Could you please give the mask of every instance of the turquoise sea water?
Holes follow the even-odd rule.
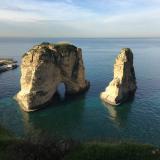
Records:
[[[23,112],[12,98],[18,91],[20,88],[19,84],[20,72],[18,69],[0,74],[0,124],[4,125],[18,136],[22,136],[26,133],[34,134],[41,131],[47,132],[51,134],[55,134],[80,140],[97,140],[101,139],[118,140],[131,140],[159,145],[160,145],[160,39],[135,39],[122,39],[118,38],[110,39],[94,38],[96,39],[61,38],[43,38],[33,39],[25,38],[21,39],[15,38],[0,38],[0,57],[12,57],[20,61],[22,54],[34,45],[46,41],[52,42],[63,41],[68,41],[83,49],[83,57],[86,70],[86,78],[91,81],[91,86],[87,93],[70,99],[66,99],[63,97],[64,87],[61,85],[59,89],[62,96],[62,99],[46,108],[32,113],[27,113]],[[112,79],[113,73],[113,66],[116,55],[119,53],[120,49],[125,47],[130,47],[134,54],[134,64],[138,88],[134,98],[132,101],[125,103],[118,107],[113,107],[105,104],[100,100],[99,95],[105,88]]]

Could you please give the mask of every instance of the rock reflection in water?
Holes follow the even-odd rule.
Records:
[[[107,103],[103,102],[104,105],[107,110],[108,114],[109,114],[109,117],[118,127],[123,128],[127,125],[128,121],[128,118],[132,108],[132,102],[134,98],[133,96],[132,99],[128,102],[119,106],[113,106]]]
[[[61,99],[61,98],[57,92],[56,96],[56,100],[55,98],[52,104],[51,102],[48,107],[38,111],[37,112],[27,113],[23,111],[22,112],[23,117],[24,121],[24,125],[26,134],[29,135],[45,133],[47,132],[53,135],[64,136],[72,137],[74,135],[78,135],[79,129],[81,125],[82,127],[82,121],[84,109],[85,101],[85,94],[84,94],[77,96],[65,96],[65,99]]]

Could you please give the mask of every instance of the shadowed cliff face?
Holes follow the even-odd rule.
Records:
[[[103,100],[108,103],[114,105],[118,105],[122,103],[122,102],[126,100],[132,95],[133,95],[137,87],[136,86],[136,81],[134,69],[133,64],[133,54],[131,50],[132,49],[127,48],[123,48],[120,53],[117,57],[115,61],[114,68],[114,77],[104,92],[102,92],[100,96],[102,100]]]
[[[35,46],[30,50],[24,54],[22,61],[21,68],[21,91],[17,95],[17,99],[19,103],[25,111],[30,111],[37,110],[43,106],[40,106],[46,103],[51,100],[56,91],[59,84],[64,82],[66,94],[76,94],[86,90],[89,86],[89,82],[85,80],[85,71],[82,58],[82,53],[81,49],[74,46],[70,44],[64,43],[53,44],[47,43],[43,43],[40,45]]]

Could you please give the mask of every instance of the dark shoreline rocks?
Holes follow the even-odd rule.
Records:
[[[0,58],[0,73],[15,69],[18,67],[17,61],[13,60],[14,59],[4,58]]]

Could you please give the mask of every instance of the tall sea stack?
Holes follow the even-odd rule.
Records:
[[[105,91],[100,94],[100,96],[103,101],[108,103],[112,105],[118,105],[125,101],[131,96],[135,93],[137,87],[136,85],[136,81],[134,68],[133,63],[133,54],[130,48],[123,48],[117,57],[115,61],[114,68],[114,77],[112,81],[109,84]]]
[[[26,53],[24,55],[22,59],[21,70],[21,81],[20,79],[21,88],[20,92],[17,94],[16,98],[19,103],[25,111],[33,111],[41,108],[46,103],[50,101],[57,90],[57,88],[60,83],[64,83],[66,92],[66,94],[76,94],[87,90],[89,86],[89,82],[85,78],[85,69],[83,63],[82,54],[82,50],[73,45],[66,43],[61,43],[53,44],[47,43],[43,43],[35,46]]]

